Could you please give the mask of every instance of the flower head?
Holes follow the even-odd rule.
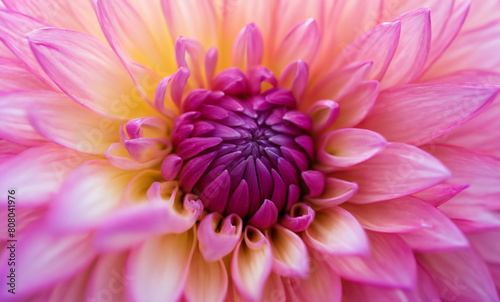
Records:
[[[1,210],[5,217],[15,217],[2,237],[3,256],[0,268],[5,277],[14,269],[18,274],[2,285],[1,299],[35,300],[66,301],[445,301],[498,301],[500,281],[497,239],[500,231],[500,149],[498,131],[500,60],[498,55],[500,8],[496,1],[343,1],[339,0],[297,1],[124,0],[66,1],[2,0],[0,15],[0,113],[1,189],[17,200]]]

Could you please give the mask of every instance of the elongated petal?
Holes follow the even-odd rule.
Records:
[[[136,277],[125,272],[126,261],[129,255],[128,251],[123,253],[115,253],[101,254],[98,258],[95,265],[92,268],[92,272],[87,285],[87,293],[86,295],[87,299],[93,299],[99,297],[99,294],[104,296],[109,292],[116,300],[125,300],[127,295],[125,288],[131,285],[129,284],[135,281]]]
[[[500,242],[498,239],[500,234],[500,230],[489,230],[491,231],[477,232],[479,233],[468,234],[467,236],[472,243],[474,247],[478,250],[482,257],[487,263],[500,264],[500,259],[497,257],[500,252]]]
[[[348,171],[334,173],[335,177],[349,181],[355,181],[359,186],[359,192],[348,201],[355,203],[366,203],[395,198],[412,194],[424,190],[445,180],[450,177],[450,171],[434,157],[418,148],[409,145],[398,143],[389,143],[385,149],[371,159],[363,163],[350,168]]]
[[[53,235],[44,223],[36,223],[26,230],[20,239],[25,248],[16,248],[15,267],[16,271],[23,271],[27,273],[16,275],[18,284],[23,284],[21,291],[17,292],[21,295],[27,296],[62,281],[65,278],[76,274],[90,264],[95,255],[91,245],[92,237],[89,233],[65,236]],[[10,253],[3,253],[1,271],[3,275],[8,276],[11,268],[8,264],[8,260]],[[6,301],[10,300],[10,293],[6,290],[11,287],[4,281],[1,286],[2,291],[0,297]]]
[[[0,57],[0,68],[2,69],[2,73],[0,75],[0,90],[3,91],[26,90],[47,90],[52,88],[47,85],[25,67],[25,65],[17,59],[13,58]]]
[[[245,69],[242,67],[250,68],[257,65],[260,65],[261,61],[262,61],[264,48],[263,43],[263,38],[261,33],[254,23],[250,23],[243,28],[240,32],[235,41],[233,46],[232,59],[233,65],[241,69]]]
[[[458,194],[469,187],[469,185],[460,185],[444,184],[440,184],[425,190],[417,193],[412,196],[414,196],[425,201],[435,207],[439,206],[439,205],[443,204]]]
[[[209,262],[216,261],[221,259],[232,251],[238,243],[242,234],[243,223],[240,217],[236,215],[230,215],[224,219],[219,213],[210,213],[201,220],[198,229],[199,248],[205,260]],[[223,222],[220,230],[218,230],[219,223]]]
[[[317,152],[317,157],[320,163],[333,169],[344,168],[352,166],[363,162],[369,159],[385,148],[387,142],[384,137],[377,133],[354,128],[350,129],[346,128],[328,133]]]
[[[242,296],[252,301],[259,301],[263,292],[265,283],[271,272],[272,262],[273,260],[270,245],[265,236],[257,229],[247,225],[244,238],[236,247],[233,253],[231,264],[231,271],[232,279],[236,287]]]
[[[191,261],[189,274],[186,283],[185,295],[188,301],[196,302],[197,301],[203,301],[212,302],[223,301],[226,295],[228,284],[228,274],[224,262],[221,260],[214,262],[206,262],[198,249],[195,249],[192,260]]]
[[[195,230],[193,229],[184,233],[178,234],[169,234],[149,240],[139,247],[133,250],[127,263],[127,273],[135,277],[135,279],[128,288],[130,297],[133,301],[140,301],[145,300],[153,302],[158,302],[170,300],[176,301],[183,292],[190,268],[190,264],[193,253],[196,247]]]
[[[343,256],[330,256],[329,261],[334,269],[339,273],[341,277],[354,282],[392,288],[396,288],[409,289],[413,288],[416,277],[416,262],[412,251],[397,235],[368,232],[370,240],[371,252],[369,257]]]
[[[279,86],[282,87],[287,88],[291,90],[295,98],[298,102],[300,104],[308,84],[309,72],[307,63],[301,60],[291,63],[285,67],[280,75],[279,82]]]
[[[121,58],[126,60],[130,59],[160,73],[166,73],[166,67],[174,67],[172,65],[168,66],[168,62],[164,60],[161,51],[147,25],[143,19],[133,7],[124,0],[115,1],[103,0],[98,0],[96,5],[98,18],[105,35],[110,44]]]
[[[62,232],[78,229],[79,230],[92,228],[97,226],[109,212],[117,206],[119,201],[128,182],[132,178],[133,174],[116,168],[112,166],[104,160],[94,160],[85,162],[76,169],[67,177],[62,186],[54,201],[54,206],[49,214],[51,223],[56,228]]]
[[[98,154],[103,154],[109,147],[113,143],[119,141],[119,126],[115,121],[101,116],[76,103],[64,94],[54,93],[45,95],[42,102],[39,93],[34,93],[30,95],[37,101],[27,108],[29,121],[37,131],[49,140],[68,148],[85,153]]]
[[[288,64],[294,61],[302,60],[309,64],[314,60],[317,52],[320,40],[320,35],[318,25],[314,19],[308,19],[301,22],[289,31],[277,49],[275,60],[277,60],[277,67],[279,71]]]
[[[312,256],[310,259],[311,263],[311,272],[309,277],[305,279],[295,278],[283,278],[283,283],[287,296],[287,301],[292,301],[296,302],[309,300],[316,301],[327,301],[338,302],[342,301],[342,287],[339,275],[320,257],[316,257]]]
[[[270,244],[273,257],[273,270],[282,276],[305,278],[309,275],[309,255],[306,246],[300,237],[291,231],[278,225],[277,225],[266,231],[266,236]]]
[[[408,83],[412,81],[420,75],[428,56],[431,44],[431,27],[430,10],[426,8],[422,8],[407,13],[395,19],[401,22],[401,34],[396,52],[392,60],[382,81],[382,87],[385,88]]]
[[[349,44],[345,48],[338,56],[333,65],[334,67],[338,68],[356,61],[372,61],[373,65],[367,77],[369,79],[380,80],[385,73],[394,55],[398,44],[401,28],[401,23],[398,21],[390,23],[386,23],[376,26]]]
[[[389,141],[402,142],[417,145],[424,144],[456,128],[462,124],[486,104],[492,101],[494,96],[499,92],[499,88],[488,86],[464,84],[462,83],[444,84],[429,83],[431,84],[419,84],[403,86],[382,92],[379,96],[375,105],[359,127],[373,130],[385,136]],[[435,116],[431,119],[427,116]]]
[[[217,45],[217,27],[215,11],[212,2],[208,0],[197,1],[191,0],[162,0],[162,5],[163,11],[171,37],[175,39],[180,36],[195,39],[201,42],[206,49]]]
[[[32,49],[38,61],[50,78],[67,94],[77,102],[99,114],[115,118],[138,117],[153,115],[135,88],[135,84],[125,68],[113,51],[94,38],[80,33],[67,30],[52,28],[47,28],[31,32],[28,37]],[[86,67],[93,66],[92,70]],[[87,63],[82,66],[81,62]]]
[[[366,229],[379,232],[396,233],[403,233],[399,236],[415,251],[422,252],[434,252],[467,247],[468,243],[465,237],[456,226],[452,223],[450,219],[437,209],[423,201],[416,198],[408,196],[397,199],[379,202],[366,205],[346,205],[344,208],[354,215],[360,223]]]
[[[83,161],[92,159],[94,157],[49,144],[36,147],[32,147],[5,161],[0,164],[1,170],[7,172],[0,175],[0,188],[6,192],[11,188],[22,190],[22,199],[16,205],[16,207],[23,208],[30,208],[44,205],[51,201],[57,193],[68,174]]]
[[[476,252],[470,249],[466,249],[458,251],[445,253],[424,253],[416,255],[418,260],[433,278],[435,284],[441,294],[441,298],[446,300],[459,299],[465,301],[469,300],[494,301],[499,301],[498,295],[495,289],[495,286],[484,262]]]
[[[335,207],[331,208],[325,209],[316,212],[315,220],[305,232],[303,238],[306,243],[322,253],[326,253],[338,255],[367,255],[370,249],[367,237],[362,227],[352,215],[341,207]]]

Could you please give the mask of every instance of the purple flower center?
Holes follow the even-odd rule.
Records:
[[[287,89],[273,87],[261,93],[262,74],[269,74],[268,69],[253,74],[253,80],[238,69],[233,68],[221,72],[212,83],[213,90],[195,89],[186,97],[182,105],[183,112],[175,121],[172,138],[178,158],[182,159],[182,167],[180,171],[180,184],[184,191],[198,194],[208,211],[221,213],[226,215],[234,213],[260,228],[276,221],[278,213],[289,208],[300,199],[301,191],[301,172],[308,169],[313,159],[313,141],[309,135],[312,123],[308,115],[295,110],[296,101],[291,92]],[[257,82],[259,89],[252,89]]]

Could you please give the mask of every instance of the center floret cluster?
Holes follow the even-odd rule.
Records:
[[[185,99],[182,106],[182,114],[176,119],[172,135],[176,155],[182,162],[179,178],[180,185],[185,192],[192,192],[198,195],[203,202],[206,210],[226,215],[234,213],[246,219],[248,223],[260,228],[265,228],[275,223],[280,212],[287,210],[301,197],[301,172],[308,169],[313,159],[313,142],[309,134],[312,124],[310,117],[299,111],[294,110],[297,104],[293,95],[288,89],[278,88],[271,84],[267,90],[261,92],[262,77],[248,77],[240,69],[232,68],[219,73],[212,84],[212,90],[204,89],[194,89]]]

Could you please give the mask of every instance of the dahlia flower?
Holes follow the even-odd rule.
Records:
[[[0,13],[0,162],[1,214],[0,301],[499,301],[500,272],[500,2],[495,0],[320,0],[308,1],[286,0],[1,0]]]

